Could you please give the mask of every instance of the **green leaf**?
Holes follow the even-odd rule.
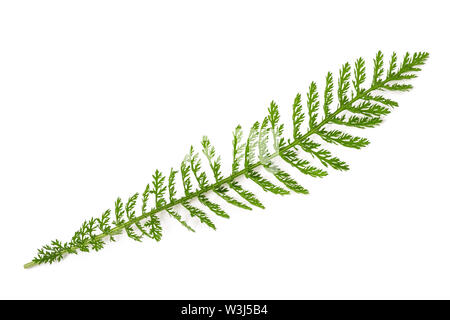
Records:
[[[191,193],[192,189],[192,184],[190,180],[189,171],[190,173],[190,168],[187,164],[187,160],[185,159],[186,160],[182,161],[180,168],[185,195],[189,195]]]
[[[310,85],[308,94],[307,95],[307,104],[309,119],[309,128],[312,129],[317,126],[317,122],[319,105],[317,86],[315,82],[312,82]]]
[[[227,202],[235,206],[248,210],[252,210],[252,208],[245,204],[235,199],[227,194],[229,190],[226,187],[222,186],[214,190],[214,192]]]
[[[115,219],[112,223],[116,226],[120,226],[124,224],[126,222],[122,219],[124,218],[124,214],[123,203],[121,199],[119,198],[118,197],[115,203]]]
[[[111,211],[110,208],[103,213],[101,218],[97,218],[98,227],[101,232],[105,234],[110,234],[111,230],[111,225],[109,224]],[[111,241],[114,241],[112,237],[111,236]]]
[[[318,132],[319,136],[325,141],[329,143],[344,145],[342,146],[358,149],[360,149],[367,146],[370,142],[365,138],[352,136],[352,135],[336,130],[327,131],[323,129]]]
[[[154,174],[152,176],[153,180],[152,182],[153,188],[150,192],[154,194],[155,196],[155,200],[156,208],[159,208],[166,205],[166,202],[164,198],[165,193],[167,189],[167,188],[164,184],[165,178],[159,170],[156,170]]]
[[[372,87],[376,86],[381,82],[381,78],[384,72],[383,63],[384,65],[383,54],[381,51],[378,51],[374,60],[373,61],[374,65],[373,78],[372,83]]]
[[[368,128],[372,128],[378,125],[382,122],[382,119],[378,117],[363,117],[351,116],[347,118],[346,116],[340,116],[342,117],[337,117],[332,120],[333,122],[337,124],[344,125],[352,127],[356,127],[361,129]]]
[[[279,125],[280,116],[279,112],[279,108],[277,104],[273,101],[272,101],[268,110],[269,114],[267,118],[270,124],[270,129],[272,133],[273,139],[273,147],[276,152],[280,151],[279,150],[279,146],[280,140],[281,139],[284,128],[283,124]],[[260,132],[263,129],[261,128]]]
[[[187,222],[182,219],[181,215],[176,212],[175,210],[168,208],[166,210],[170,216],[177,220],[183,226],[187,229],[192,232],[196,232],[195,231]]]
[[[251,192],[247,190],[243,189],[241,185],[235,181],[234,181],[229,184],[230,187],[244,199],[254,206],[264,209],[265,208],[264,206],[258,198]]]
[[[143,215],[147,214],[147,209],[149,197],[151,192],[149,183],[148,183],[145,189],[145,190],[142,195],[142,203],[141,210]]]
[[[398,103],[390,99],[379,95],[373,96],[369,94],[366,95],[362,97],[362,98],[368,101],[374,101],[390,107],[398,107]]]
[[[154,221],[149,224],[145,222],[143,227],[139,221],[135,222],[135,225],[140,232],[147,237],[152,238],[158,241],[161,239],[161,232],[162,230],[157,217],[156,214],[151,211],[147,211],[149,198],[152,191],[148,183],[142,195],[142,204],[141,209],[142,215],[149,215],[149,219]],[[145,229],[153,229],[154,226],[154,231]],[[130,234],[127,235],[131,237]],[[129,230],[126,232],[129,233]],[[138,241],[140,240],[134,239]]]
[[[395,52],[391,58],[392,72],[388,72],[388,77],[389,81],[396,80],[407,80],[412,79],[417,76],[413,73],[421,70],[420,66],[423,65],[428,58],[429,54],[425,52],[418,52],[413,54],[413,57],[407,52],[404,56],[403,60],[398,69],[396,73],[394,70],[396,67],[396,62],[397,58]],[[410,89],[401,88],[400,84],[398,88],[392,89],[394,90],[405,91]]]
[[[342,67],[339,73],[338,86],[338,98],[340,105],[341,106],[345,106],[348,102],[348,96],[347,96],[350,85],[351,68],[349,63],[345,63]]]
[[[269,122],[267,117],[266,116],[261,124],[261,125],[258,137],[258,141],[259,159],[262,163],[267,163],[270,153],[268,147],[269,135],[268,122]]]
[[[272,167],[269,171],[282,183],[289,189],[297,193],[307,194],[310,192],[309,191],[300,185],[287,173],[278,168],[272,166]]]
[[[171,168],[171,169],[168,180],[169,199],[171,202],[175,201],[176,192],[175,183],[175,176],[177,172],[178,171],[173,170],[173,168]]]
[[[352,69],[348,62],[341,67],[336,87],[338,104],[332,108],[334,88],[332,73],[327,73],[324,94],[323,110],[325,117],[319,120],[319,100],[317,86],[314,81],[309,87],[306,104],[309,121],[308,129],[301,135],[301,126],[305,119],[305,112],[302,107],[301,94],[296,95],[293,105],[293,138],[287,139],[283,137],[284,126],[280,122],[280,109],[274,101],[270,103],[267,116],[262,123],[256,122],[252,127],[248,137],[244,143],[242,129],[238,125],[233,133],[233,144],[232,173],[228,175],[222,172],[221,160],[211,142],[206,136],[201,139],[202,153],[195,153],[193,145],[180,167],[184,195],[176,199],[177,193],[175,179],[177,171],[171,169],[168,179],[158,170],[152,175],[153,179],[142,194],[142,212],[138,217],[135,211],[138,192],[131,196],[125,205],[119,197],[115,202],[113,218],[111,209],[104,211],[100,218],[84,221],[80,228],[74,233],[69,242],[54,240],[38,249],[37,255],[24,268],[43,263],[53,263],[59,261],[68,254],[101,250],[104,246],[107,236],[114,242],[114,236],[125,231],[132,239],[140,241],[144,235],[159,241],[162,236],[160,214],[165,211],[190,231],[194,231],[174,208],[178,203],[187,209],[192,217],[196,217],[202,222],[215,230],[215,225],[201,209],[192,206],[190,202],[196,199],[219,216],[228,217],[219,204],[212,202],[207,196],[207,192],[214,192],[225,201],[235,206],[250,210],[252,205],[264,208],[259,199],[251,192],[243,188],[236,180],[245,175],[265,190],[281,195],[288,194],[290,190],[300,193],[307,193],[306,189],[297,183],[288,172],[282,170],[273,163],[278,156],[302,173],[315,177],[324,177],[327,172],[310,164],[309,161],[299,158],[298,153],[300,148],[321,162],[323,166],[341,170],[348,170],[348,165],[312,139],[316,134],[326,142],[359,149],[367,145],[369,140],[326,126],[334,124],[360,128],[371,128],[381,123],[381,118],[388,114],[393,108],[399,106],[396,102],[385,96],[385,91],[406,91],[412,88],[410,80],[414,79],[429,56],[427,52],[406,53],[401,60],[393,53],[385,71],[383,54],[379,51],[374,59],[373,76],[370,86],[364,87],[367,76],[365,62],[362,58],[357,59]],[[278,186],[262,176],[257,170],[261,165],[272,174],[284,187]],[[201,160],[205,156],[214,177],[214,184],[209,184],[207,176],[201,167]],[[243,203],[230,196],[228,186],[247,202]],[[148,203],[150,194],[155,194],[155,206],[151,209]],[[195,191],[190,176],[192,172],[199,186]],[[167,191],[170,203],[164,198]],[[239,167],[244,158],[244,168]],[[273,139],[273,151],[269,144]]]
[[[382,86],[383,89],[391,91],[408,91],[412,89],[413,87],[412,85],[408,84],[401,84],[395,83],[391,85],[386,84]]]
[[[391,110],[383,106],[376,104],[372,104],[368,101],[364,101],[356,106],[347,107],[347,110],[353,113],[360,114],[369,117],[374,117],[390,114]]]
[[[248,178],[250,179],[260,186],[264,191],[268,191],[273,193],[276,194],[282,195],[286,195],[290,193],[289,191],[274,184],[260,175],[258,172],[249,169],[248,174]]]
[[[331,72],[328,72],[327,76],[326,77],[326,83],[324,95],[324,103],[323,108],[325,116],[328,116],[330,113],[330,109],[329,109],[333,101],[333,85],[334,87],[333,81],[333,77]]]
[[[393,53],[390,60],[389,67],[387,74],[387,79],[391,79],[392,76],[396,73],[397,63],[397,56],[396,52],[393,52]]]
[[[257,139],[259,135],[259,130],[258,132],[259,126],[259,122],[255,122],[250,131],[247,141],[245,151],[245,167],[248,168],[255,160],[255,150],[258,143]]]
[[[304,174],[309,175],[313,177],[323,177],[327,175],[329,174],[327,172],[323,170],[310,165],[309,161],[303,159],[299,159],[297,155],[296,150],[289,149],[289,150],[284,151],[280,154],[281,158]]]
[[[268,109],[268,112],[269,114],[267,118],[273,128],[277,127],[280,119],[279,109],[277,105],[274,101],[271,101],[270,106]]]
[[[300,144],[301,148],[309,153],[314,157],[315,157],[326,167],[330,166],[334,169],[342,171],[350,170],[349,169],[348,165],[343,161],[336,157],[333,157],[329,151],[324,149],[319,149],[320,144],[316,143],[309,139],[307,139]]]
[[[98,251],[104,248],[105,243],[104,241],[100,239],[92,238],[90,242],[90,244],[92,248],[94,251]]]
[[[220,156],[219,155],[216,159],[216,154],[215,149],[212,145],[209,139],[205,136],[204,136],[202,140],[203,152],[207,159],[216,181],[222,179],[222,175],[220,170],[221,168],[220,160]]]
[[[125,207],[128,220],[134,219],[135,217],[135,212],[134,207],[135,209],[137,199],[139,195],[139,193],[135,193],[134,195],[129,198]]]
[[[148,233],[147,231],[149,237],[152,238],[157,241],[160,241],[162,236],[162,229],[160,221],[156,214],[152,210],[150,213],[149,211],[149,216],[147,221],[145,221],[144,226],[148,229]]]
[[[297,94],[294,101],[293,106],[293,112],[292,116],[293,124],[293,136],[294,140],[300,139],[301,135],[300,130],[301,125],[305,119],[305,115],[303,111],[302,112],[301,95]]]
[[[139,195],[139,193],[135,193],[134,195],[129,198],[125,207],[126,212],[128,220],[134,220],[136,217],[134,207],[135,209],[137,199]],[[125,230],[128,236],[129,237],[134,240],[139,242],[142,240],[142,236],[137,235],[133,229],[131,229],[133,228],[129,226],[125,228]],[[140,225],[139,222],[136,221],[135,224],[139,229]]]
[[[193,173],[195,178],[197,181],[200,188],[200,189],[204,189],[208,186],[208,182],[207,177],[205,172],[201,171],[201,161],[199,157],[199,154],[194,152],[194,148],[191,146],[190,152],[188,156],[187,160],[190,165],[190,168]]]
[[[136,241],[141,242],[142,240],[142,236],[138,235],[133,229],[134,228],[127,226],[129,227],[125,227],[125,230],[129,238],[130,238]],[[139,223],[135,223],[135,224],[137,227]]]
[[[229,218],[229,216],[218,204],[214,203],[208,199],[205,195],[199,195],[198,198],[201,203],[207,207],[213,212],[220,217]]]
[[[142,226],[140,222],[136,221],[134,225],[135,225],[137,229],[141,232],[142,235],[138,236],[131,227],[126,228],[127,235],[134,240],[140,242],[142,241],[143,235],[148,236],[146,237],[152,238],[152,236],[144,229],[146,228]]]
[[[192,217],[197,217],[200,221],[200,222],[205,224],[211,228],[215,230],[216,230],[216,228],[214,224],[202,210],[191,205],[187,202],[183,202],[182,204],[190,213]]]
[[[243,137],[243,133],[242,129],[240,125],[238,125],[233,133],[233,143],[232,141],[233,149],[233,156],[232,169],[232,173],[238,172],[240,168],[240,164],[244,156],[244,154],[245,144],[241,143]]]
[[[364,59],[360,58],[355,62],[354,71],[354,79],[353,84],[357,95],[361,94],[361,85],[363,84],[366,79],[365,67],[365,63]]]

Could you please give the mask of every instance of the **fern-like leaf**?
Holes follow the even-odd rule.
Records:
[[[380,51],[378,51],[373,61],[374,61],[374,67],[372,83],[372,87],[374,87],[378,85],[381,81],[381,78],[384,72],[384,66],[383,68],[384,62],[384,57],[382,52]]]
[[[285,189],[274,184],[268,180],[263,177],[260,173],[252,170],[251,169],[248,173],[248,177],[252,180],[264,190],[264,191],[268,191],[274,193],[274,194],[285,195],[289,194],[289,191]]]
[[[338,130],[333,130],[327,131],[323,129],[317,133],[324,141],[334,144],[339,144],[351,148],[360,149],[366,146],[370,143],[366,138],[356,137]]]
[[[348,117],[344,115],[339,117],[335,117],[333,120],[334,123],[362,129],[367,128],[372,128],[380,124],[381,124],[382,120],[380,117],[367,117],[365,116],[361,117],[355,116],[353,115]]]
[[[245,149],[245,168],[249,168],[251,164],[255,162],[256,152],[255,154],[258,141],[257,139],[259,135],[259,122],[255,122],[250,131],[247,141]]]
[[[365,61],[361,58],[359,58],[355,63],[354,72],[354,76],[353,85],[355,89],[355,94],[360,96],[361,92],[361,86],[364,82],[366,80],[365,65]]]
[[[386,96],[384,92],[409,91],[412,87],[410,80],[415,78],[428,58],[428,52],[406,53],[401,60],[394,52],[385,68],[384,54],[379,50],[373,61],[373,74],[371,83],[366,85],[366,62],[359,57],[354,64],[346,63],[340,69],[336,87],[331,73],[326,74],[321,111],[317,83],[312,82],[306,95],[306,110],[302,107],[301,95],[297,93],[292,106],[292,117],[293,135],[288,138],[284,136],[284,126],[281,122],[280,108],[274,101],[270,103],[267,114],[261,121],[256,121],[250,129],[247,139],[243,142],[244,132],[240,125],[233,131],[231,173],[227,175],[221,165],[221,159],[212,143],[206,136],[201,140],[202,152],[197,154],[192,145],[179,168],[184,195],[178,196],[176,184],[177,171],[172,168],[167,178],[157,169],[152,176],[152,180],[141,195],[142,201],[141,213],[137,215],[135,209],[139,193],[134,193],[124,205],[120,197],[114,202],[114,208],[104,211],[100,218],[85,220],[68,242],[53,240],[39,249],[31,262],[26,264],[26,268],[41,264],[58,262],[67,255],[100,250],[104,247],[106,238],[115,241],[114,236],[124,231],[131,238],[140,242],[145,235],[158,241],[163,237],[160,216],[166,213],[190,231],[195,231],[188,223],[188,219],[195,219],[215,230],[216,226],[202,209],[192,205],[192,201],[197,200],[204,206],[217,215],[228,218],[219,201],[226,202],[242,209],[265,208],[257,196],[245,188],[241,179],[246,178],[245,183],[253,183],[266,191],[285,196],[291,191],[307,195],[307,190],[296,181],[290,173],[281,169],[276,163],[276,159],[285,162],[302,174],[321,178],[328,174],[324,167],[342,171],[350,169],[347,164],[332,154],[321,144],[333,144],[358,149],[369,145],[368,139],[344,132],[347,126],[362,129],[376,127],[399,104]],[[281,187],[265,178],[259,171],[261,166],[283,186]],[[201,165],[203,155],[214,178],[211,183]],[[185,221],[176,210],[176,206],[182,206],[191,214]],[[302,157],[305,152],[317,160],[318,165],[313,165]],[[218,203],[210,201],[209,193],[214,193],[220,197]],[[305,111],[308,115],[308,121],[305,126]],[[231,193],[236,193],[240,200],[235,199]],[[192,176],[195,181],[198,188],[193,187]],[[324,117],[319,119],[321,113]]]
[[[235,199],[231,196],[228,195],[229,189],[224,186],[222,186],[214,190],[217,195],[218,195],[227,202],[240,208],[248,210],[252,210],[252,208],[245,204]]]
[[[197,217],[200,221],[200,222],[205,224],[211,228],[215,230],[216,230],[216,228],[214,224],[209,218],[206,214],[206,213],[199,209],[200,208],[195,207],[190,204],[186,202],[184,202],[183,205],[190,213],[192,217]]]
[[[320,144],[317,143],[309,139],[307,139],[300,144],[304,151],[310,153],[314,157],[318,158],[321,163],[326,167],[330,166],[334,169],[344,171],[349,169],[348,165],[343,161],[336,157],[332,156],[328,150],[320,148]]]
[[[242,198],[246,200],[251,204],[255,206],[263,209],[265,208],[263,204],[261,202],[253,193],[249,191],[244,189],[240,184],[235,181],[234,181],[230,183],[230,187],[239,194]]]
[[[348,102],[348,93],[350,86],[351,68],[349,63],[345,63],[342,67],[339,74],[338,85],[338,91],[337,93],[339,102],[341,107],[345,106]]]
[[[333,76],[331,72],[329,72],[326,77],[326,83],[324,95],[324,102],[323,107],[324,113],[326,117],[329,116],[330,112],[330,107],[333,102],[333,86],[334,88],[333,80]]]
[[[242,144],[243,133],[242,129],[240,125],[238,125],[233,133],[233,152],[232,169],[232,173],[238,172],[240,168],[240,164],[242,160],[244,157],[245,144]]]
[[[301,137],[301,133],[300,128],[305,118],[305,115],[303,111],[302,112],[301,95],[297,94],[294,101],[293,106],[293,113],[292,117],[293,123],[293,136],[295,140],[300,139]]]
[[[304,174],[309,175],[313,177],[323,177],[329,174],[326,171],[310,165],[309,161],[299,158],[297,154],[298,150],[296,149],[290,149],[280,153],[281,158],[289,164]]]
[[[363,102],[357,105],[348,107],[347,110],[353,113],[363,115],[367,117],[375,117],[389,114],[391,111],[390,109],[381,105],[377,104],[373,104],[367,101],[363,101]]]
[[[129,198],[125,207],[125,209],[127,216],[128,220],[134,220],[136,217],[134,208],[136,204],[136,201],[139,195],[140,194],[136,193],[134,195]],[[132,227],[128,226],[124,228],[128,236],[132,239],[136,241],[142,241],[142,236],[138,235],[133,229]],[[138,229],[140,229],[145,235],[145,233],[141,227],[139,222],[137,221],[135,224]]]
[[[317,122],[319,106],[317,86],[315,82],[312,82],[309,88],[309,91],[307,97],[307,103],[309,118],[309,128],[312,129],[317,126]]]

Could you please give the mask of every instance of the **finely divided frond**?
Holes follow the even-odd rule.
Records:
[[[338,89],[337,93],[339,102],[341,107],[345,106],[348,102],[348,91],[350,87],[351,68],[349,63],[345,63],[342,67],[339,73],[338,85]]]
[[[317,86],[315,82],[310,83],[309,91],[307,97],[307,103],[309,119],[309,129],[312,129],[317,126],[317,122],[319,106],[319,101],[318,99],[319,95],[317,90]]]
[[[217,215],[224,218],[229,218],[229,216],[218,204],[214,203],[207,198],[207,197],[203,195],[199,195],[198,198],[201,203],[208,208]]]
[[[185,159],[181,164],[180,169],[182,180],[184,191],[186,196],[190,194],[192,190],[192,185],[189,174],[190,170],[188,163],[187,165],[187,160]]]
[[[282,135],[284,130],[284,125],[279,123],[280,118],[279,109],[278,105],[273,101],[272,101],[268,110],[268,114],[267,118],[270,124],[270,131],[272,132],[273,146],[274,151],[277,152],[279,151],[280,140],[282,139]]]
[[[253,193],[249,191],[244,189],[238,182],[234,181],[230,183],[230,187],[244,199],[248,201],[251,204],[255,206],[263,209],[265,208],[263,204],[261,202]]]
[[[214,190],[214,192],[227,202],[240,208],[248,210],[252,210],[252,208],[245,204],[235,199],[227,194],[229,191],[229,189],[224,186],[222,186]]]
[[[333,76],[331,72],[329,72],[326,77],[326,83],[324,95],[324,102],[323,107],[324,113],[326,117],[329,116],[330,112],[330,107],[333,102],[333,90],[334,86],[333,81]]]
[[[297,151],[299,150],[295,149],[290,149],[280,153],[281,158],[289,164],[300,171],[302,174],[309,175],[313,177],[323,177],[329,174],[326,171],[310,165],[309,161],[302,159],[298,158]]]
[[[139,193],[135,193],[134,195],[129,198],[125,207],[125,209],[127,216],[128,220],[132,220],[136,218],[134,209],[136,204],[136,201],[139,195]],[[132,227],[128,226],[124,228],[128,236],[132,239],[136,241],[140,241],[142,240],[142,236],[138,235],[133,229]],[[140,225],[139,222],[134,223],[138,229],[139,229],[145,234]]]
[[[269,137],[269,126],[268,128],[269,121],[267,117],[262,121],[258,137],[258,141],[259,159],[261,163],[266,164],[270,161],[269,160],[270,152],[268,147]]]
[[[285,195],[289,194],[289,191],[281,187],[277,186],[268,180],[264,178],[261,174],[255,171],[251,170],[248,173],[248,177],[252,180],[258,185],[265,191],[268,191],[274,193],[274,194]]]
[[[379,103],[389,107],[398,107],[398,103],[388,98],[378,95],[374,96],[370,94],[365,94],[362,98],[363,100],[370,101],[378,102]]]
[[[189,154],[187,158],[188,163],[193,174],[201,190],[208,186],[208,182],[207,177],[205,172],[201,171],[201,161],[199,157],[199,154],[195,152],[193,146],[191,146]]]
[[[297,140],[301,138],[300,128],[305,118],[305,115],[303,111],[302,112],[301,95],[297,94],[294,101],[293,106],[293,112],[292,116],[293,124],[293,136],[294,140]]]
[[[383,69],[384,62],[383,53],[380,51],[378,51],[373,61],[374,65],[373,77],[372,82],[372,87],[376,86],[381,82],[381,78],[384,72],[384,67]]]
[[[289,189],[297,193],[309,194],[309,191],[297,183],[297,181],[291,177],[288,173],[278,169],[273,172],[273,175],[282,183]]]
[[[352,115],[353,116],[349,116],[341,115],[343,116],[336,117],[331,121],[335,123],[336,124],[345,125],[347,126],[354,127],[362,129],[367,128],[372,128],[380,124],[381,124],[382,120],[380,117],[368,117],[364,116],[360,117]]]
[[[175,178],[177,171],[175,171],[172,167],[171,170],[169,174],[168,183],[169,201],[173,203],[176,199],[175,200],[176,193],[175,182]],[[177,213],[174,209],[168,208],[165,209],[167,213],[181,224],[190,231],[195,232],[195,231],[187,222],[182,219],[181,215]]]
[[[175,178],[177,171],[172,168],[171,169],[168,180],[169,199],[171,202],[175,201],[176,193],[175,182]]]
[[[300,145],[303,150],[309,153],[314,157],[318,158],[321,163],[326,167],[330,166],[331,167],[337,170],[348,170],[349,168],[347,164],[343,161],[336,157],[333,157],[329,151],[325,149],[320,148],[321,145],[309,139],[305,139]]]
[[[203,152],[207,159],[214,176],[216,182],[223,178],[222,177],[221,170],[220,156],[216,156],[216,152],[209,139],[205,136],[204,136],[202,140]]]
[[[112,228],[110,224],[110,217],[111,211],[112,210],[108,209],[102,214],[101,218],[97,218],[97,225],[99,229],[103,234],[108,235],[110,236],[110,240],[113,241],[114,241],[113,235],[111,234],[111,230]]]
[[[394,75],[397,68],[397,56],[396,52],[393,52],[390,60],[388,72],[387,70],[387,78],[391,78]],[[380,55],[382,55],[381,52],[380,53],[379,51]]]
[[[182,225],[187,229],[190,231],[195,232],[195,231],[186,221],[182,219],[181,215],[174,210],[172,209],[166,208],[166,210],[170,216],[171,216],[175,219]]]
[[[355,63],[354,70],[354,74],[353,87],[354,85],[356,95],[359,95],[361,92],[361,86],[364,82],[366,80],[365,65],[365,61],[361,58],[359,58]]]
[[[360,149],[366,146],[370,143],[366,138],[356,137],[338,130],[333,130],[327,131],[323,129],[317,133],[323,140],[329,143],[335,144],[339,144],[348,147],[353,148]]]
[[[126,222],[122,219],[124,218],[124,214],[123,203],[121,199],[122,198],[117,198],[116,202],[115,203],[115,219],[112,223],[116,226],[120,226],[124,224]]]
[[[192,145],[179,170],[184,195],[178,196],[176,181],[178,171],[171,169],[167,178],[157,169],[152,176],[152,180],[141,195],[142,201],[141,213],[137,215],[135,210],[139,193],[134,193],[125,204],[119,197],[114,204],[114,208],[105,210],[99,218],[86,220],[67,243],[55,240],[39,249],[35,258],[24,267],[28,268],[40,264],[60,261],[66,255],[99,250],[104,247],[106,238],[115,241],[114,236],[124,232],[131,238],[140,242],[145,235],[158,241],[162,238],[161,214],[167,213],[189,231],[195,231],[186,221],[193,218],[215,230],[216,226],[202,209],[191,205],[192,200],[198,199],[200,204],[219,216],[229,218],[220,204],[210,200],[208,193],[215,193],[221,201],[249,211],[254,207],[265,208],[254,193],[247,190],[241,183],[240,178],[248,178],[245,183],[254,183],[264,190],[281,195],[287,195],[291,191],[301,194],[308,194],[307,190],[294,179],[289,172],[282,170],[276,163],[276,158],[288,164],[302,174],[314,177],[324,177],[329,173],[323,168],[332,168],[336,170],[349,170],[348,165],[330,152],[323,144],[331,144],[358,149],[365,147],[370,143],[367,139],[345,132],[346,127],[365,129],[379,125],[398,103],[385,95],[384,92],[409,91],[412,87],[409,81],[415,78],[429,56],[427,52],[406,53],[401,60],[394,51],[385,69],[384,54],[379,50],[373,60],[373,74],[370,83],[366,84],[366,64],[364,59],[358,58],[353,65],[346,63],[340,68],[336,87],[331,72],[326,75],[321,109],[317,83],[311,82],[306,97],[306,110],[309,119],[305,126],[305,115],[300,94],[296,95],[292,108],[293,133],[291,137],[284,137],[284,126],[281,122],[280,107],[272,100],[266,116],[253,124],[246,140],[241,126],[237,126],[233,132],[231,173],[227,176],[221,165],[221,159],[211,142],[205,135],[201,141],[202,153],[196,153]],[[201,156],[205,158],[214,178],[210,183],[202,166]],[[259,166],[263,168],[284,187],[277,185],[267,179],[258,171]],[[177,211],[176,205],[184,208],[191,214],[185,221]],[[317,160],[314,165],[303,158],[307,153]],[[198,187],[194,188],[191,178],[191,173]],[[240,198],[235,200],[233,193]],[[321,113],[324,117],[319,119]]]
[[[232,173],[238,172],[240,168],[240,164],[244,156],[245,144],[241,143],[243,137],[243,133],[242,129],[240,125],[238,125],[233,133],[233,152]]]
[[[247,141],[245,149],[245,156],[244,160],[245,164],[245,168],[249,168],[251,164],[255,162],[255,153],[258,142],[257,137],[258,139],[259,129],[259,122],[255,122],[250,131]]]
[[[356,114],[360,114],[369,117],[376,117],[389,114],[391,111],[390,109],[381,105],[375,103],[371,103],[367,101],[363,101],[357,105],[348,107],[347,110],[351,112]]]
[[[184,202],[182,205],[189,211],[192,217],[197,217],[200,221],[200,222],[205,224],[211,228],[215,230],[216,228],[214,224],[202,210],[193,206],[187,202]]]

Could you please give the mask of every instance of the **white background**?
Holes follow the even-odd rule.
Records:
[[[299,299],[332,298],[450,298],[450,220],[448,198],[450,176],[448,166],[449,70],[448,11],[445,1],[131,1],[4,1],[0,5],[0,298],[143,298],[154,299],[275,298]],[[113,206],[116,196],[126,197],[143,190],[157,167],[167,174],[170,167],[178,165],[192,143],[198,148],[201,137],[207,133],[221,155],[228,172],[231,158],[231,130],[240,122],[247,131],[253,121],[262,119],[272,98],[281,106],[282,120],[290,125],[291,105],[297,91],[305,93],[310,81],[317,81],[321,92],[327,70],[337,72],[342,63],[363,56],[370,63],[378,48],[385,52],[430,51],[430,59],[409,93],[395,95],[401,106],[380,127],[359,133],[373,141],[364,151],[330,148],[351,165],[349,173],[333,173],[323,179],[308,179],[294,170],[288,170],[311,191],[309,196],[274,196],[245,183],[266,205],[267,209],[248,212],[227,206],[231,220],[212,217],[218,226],[216,233],[192,221],[198,232],[189,233],[167,216],[163,216],[164,238],[159,244],[148,238],[141,244],[124,237],[99,252],[69,257],[59,264],[24,270],[22,266],[32,258],[38,247],[56,238],[67,241],[83,221]]]

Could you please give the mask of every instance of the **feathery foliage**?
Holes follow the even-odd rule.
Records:
[[[416,77],[429,56],[427,52],[406,53],[401,61],[395,52],[390,56],[389,63],[385,64],[383,52],[379,51],[373,60],[373,69],[370,84],[366,84],[368,78],[365,60],[359,57],[353,65],[346,63],[340,68],[336,89],[332,73],[326,74],[322,105],[317,84],[312,81],[306,95],[306,107],[302,106],[302,95],[296,94],[292,107],[292,136],[284,135],[284,125],[280,123],[280,109],[273,100],[268,109],[268,115],[260,121],[254,122],[246,139],[240,125],[233,131],[231,173],[227,176],[214,146],[206,136],[201,140],[201,151],[208,165],[212,183],[203,167],[200,154],[191,146],[178,171],[171,168],[167,178],[157,169],[141,195],[141,212],[137,215],[136,210],[139,194],[134,192],[125,203],[118,197],[112,210],[108,208],[99,218],[86,220],[67,243],[55,240],[40,248],[32,262],[25,264],[26,268],[41,264],[61,261],[66,255],[102,250],[106,240],[115,241],[117,236],[123,232],[133,240],[140,241],[146,236],[160,242],[162,236],[161,215],[167,213],[189,231],[195,231],[179,212],[183,209],[192,218],[215,230],[216,226],[209,216],[211,212],[220,217],[230,218],[219,203],[213,202],[208,195],[214,193],[227,204],[248,210],[265,207],[255,194],[245,188],[242,179],[253,183],[268,192],[285,196],[291,192],[307,194],[307,190],[277,164],[276,160],[283,161],[302,174],[320,178],[326,176],[329,168],[342,171],[350,169],[348,165],[330,152],[323,144],[333,144],[351,148],[360,149],[369,145],[369,139],[345,133],[345,126],[363,129],[378,126],[398,103],[385,96],[383,92],[407,91],[413,87],[408,81]],[[184,195],[177,196],[177,173],[183,187]],[[313,164],[304,158],[307,153],[319,163]],[[277,183],[264,176],[260,169],[264,169],[267,176],[271,176]],[[197,199],[202,207],[197,207],[191,203]],[[301,132],[306,121],[306,129]],[[333,109],[333,101],[337,102]]]

